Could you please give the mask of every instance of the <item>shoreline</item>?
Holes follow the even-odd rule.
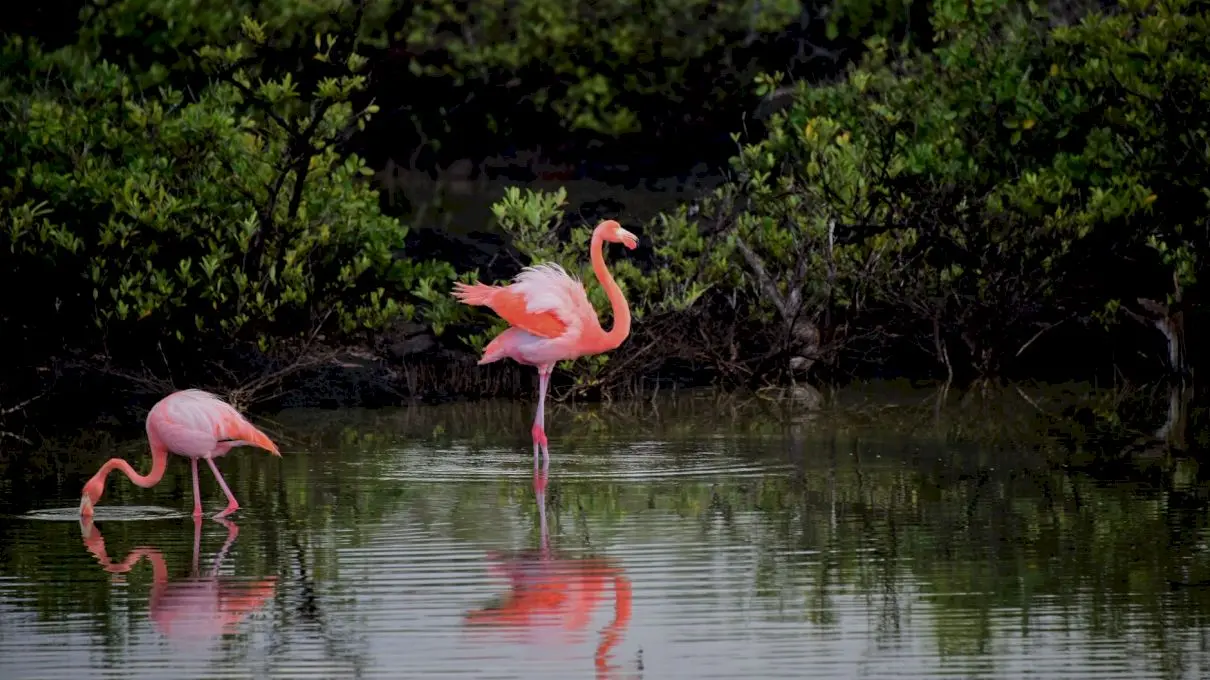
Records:
[[[882,436],[887,434],[954,445],[1008,450],[1066,451],[1087,463],[1111,460],[1126,452],[1162,449],[1190,453],[1200,449],[1200,443],[1190,436],[1190,415],[1203,400],[1192,388],[1158,382],[1122,389],[1081,382],[1044,384],[1021,381],[959,387],[942,382],[901,379],[875,379],[811,389],[814,396],[807,398],[783,388],[756,390],[725,390],[708,386],[667,389],[643,398],[597,399],[576,398],[547,401],[551,431],[565,434],[578,423],[596,423],[584,432],[623,426],[639,432],[689,426],[696,432],[721,428],[727,432],[781,433],[793,439],[828,430]],[[480,437],[487,430],[504,440],[526,440],[536,397],[528,392],[520,396],[473,397],[452,395],[329,405],[305,396],[277,409],[256,408],[245,411],[252,420],[289,441],[292,432],[306,432],[335,423],[389,423],[389,431],[417,437]],[[20,451],[113,444],[144,439],[142,418],[158,396],[125,402],[126,419],[110,416],[68,425],[44,417],[28,421],[24,443],[12,438],[0,442],[0,456]],[[1107,407],[1121,419],[1117,423],[1104,412]],[[433,430],[433,422],[441,422],[439,434]]]

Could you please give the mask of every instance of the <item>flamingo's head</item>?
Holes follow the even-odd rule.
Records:
[[[602,234],[603,239],[610,242],[623,244],[627,248],[632,250],[638,246],[638,238],[632,233],[621,227],[617,221],[611,220],[605,220],[599,224],[597,228]]]
[[[86,518],[91,518],[94,513],[94,507],[96,503],[100,498],[104,490],[103,480],[97,477],[93,477],[85,485],[83,489],[80,505],[80,516]]]

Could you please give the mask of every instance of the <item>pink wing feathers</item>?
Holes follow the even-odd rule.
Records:
[[[509,288],[521,294],[526,299],[526,309],[531,313],[543,313],[554,314],[566,327],[564,338],[570,340],[579,338],[583,332],[596,317],[596,313],[589,300],[582,283],[568,274],[561,266],[555,263],[546,263],[523,269],[515,278]]]
[[[559,264],[544,263],[530,267],[525,267],[508,286],[455,283],[454,296],[463,303],[488,306],[511,325],[534,335],[550,339],[571,340],[578,339],[596,314],[580,281],[570,276]]]
[[[525,298],[507,287],[493,286],[482,284],[466,284],[456,281],[453,296],[465,304],[488,306],[513,327],[524,330],[534,335],[550,339],[558,337],[566,331],[566,325],[555,314],[549,313],[534,314],[528,311]]]
[[[154,429],[161,442],[171,451],[190,456],[204,456],[222,448],[224,453],[232,447],[240,445],[253,445],[267,450],[276,455],[281,455],[277,447],[266,435],[250,423],[234,408],[211,393],[200,390],[192,389],[179,392],[164,400],[153,409],[148,418],[148,429]]]

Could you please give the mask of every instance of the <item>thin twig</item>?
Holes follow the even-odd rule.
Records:
[[[1042,335],[1046,332],[1060,325],[1066,321],[1066,319],[1064,319],[1044,327],[1036,333],[1025,343],[1020,347],[1015,356],[1019,357],[1022,353]]]

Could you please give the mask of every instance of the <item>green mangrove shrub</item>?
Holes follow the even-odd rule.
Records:
[[[1121,313],[1159,328],[1169,346],[1168,365],[1179,369],[1184,362],[1182,291],[1198,282],[1208,237],[1207,128],[1210,78],[1208,3],[1195,0],[1123,0],[1113,12],[1092,12],[1067,25],[1029,5],[993,0],[976,4],[935,2],[931,26],[939,41],[934,50],[898,49],[878,36],[869,40],[864,58],[832,85],[798,83],[792,105],[772,115],[761,139],[741,139],[728,182],[695,205],[660,217],[639,232],[659,250],[646,260],[620,260],[613,266],[638,310],[637,335],[654,316],[684,328],[707,329],[712,341],[681,354],[697,364],[741,380],[769,381],[841,356],[852,362],[902,349],[929,357],[941,375],[989,376],[1005,370],[1061,323],[1098,327]],[[560,196],[515,192],[495,207],[498,220],[523,256],[583,267],[586,229],[566,235],[559,229]],[[663,329],[653,333],[663,360],[688,343]],[[771,73],[755,83],[766,92],[781,86],[783,76]],[[582,367],[577,379],[600,381],[604,368]],[[728,341],[728,324],[742,340]]]
[[[408,105],[410,116],[435,146],[454,133],[448,125],[452,112],[489,93],[507,93],[515,111],[484,110],[487,127],[505,135],[534,114],[547,116],[567,130],[615,136],[638,130],[651,115],[667,109],[667,102],[678,99],[702,65],[719,71],[705,105],[716,105],[744,87],[751,76],[745,63],[722,69],[707,56],[741,46],[748,37],[774,34],[799,18],[803,10],[800,0],[747,0],[717,4],[706,0],[604,0],[565,2],[554,0],[483,0],[475,3],[431,0],[403,4],[386,0],[325,0],[303,3],[287,0],[186,3],[179,0],[116,0],[104,3],[87,3],[81,13],[81,41],[104,47],[106,54],[122,55],[145,82],[158,83],[190,72],[196,65],[196,49],[209,44],[224,44],[237,34],[244,16],[253,18],[282,39],[283,52],[290,53],[289,40],[309,41],[314,34],[339,31],[355,13],[359,40],[368,52],[406,54],[406,61],[389,61],[388,68],[409,70],[416,87],[453,91],[452,97],[430,107]]]
[[[1038,9],[1007,2],[934,4],[933,29],[943,40],[932,53],[896,52],[884,39],[870,39],[866,56],[839,82],[825,87],[799,84],[793,106],[773,117],[767,137],[745,148],[737,159],[747,195],[757,198],[756,215],[820,213],[837,224],[837,239],[852,245],[849,267],[819,268],[802,293],[812,295],[827,272],[831,287],[838,319],[883,342],[916,344],[952,374],[956,360],[978,375],[999,372],[1050,329],[1063,322],[1094,323],[1118,308],[1159,328],[1176,345],[1182,321],[1176,317],[1181,289],[1196,281],[1197,251],[1206,247],[1206,170],[1207,2],[1124,0],[1114,13],[1091,12],[1076,24],[1056,26]],[[811,243],[811,232],[786,219],[766,221],[761,237]],[[789,288],[800,289],[786,260],[773,278]],[[836,151],[820,156],[811,136],[833,140]],[[1174,366],[1183,352],[1170,348]],[[758,205],[766,195],[776,203]]]
[[[0,312],[6,343],[17,343],[27,356],[54,355],[66,347],[111,358],[141,361],[153,347],[172,364],[200,348],[250,343],[264,353],[288,347],[294,355],[302,341],[346,342],[395,318],[423,316],[409,291],[453,278],[448,264],[398,256],[407,228],[381,212],[363,160],[343,150],[342,142],[378,110],[375,105],[353,106],[352,97],[365,87],[364,62],[349,39],[330,34],[315,36],[310,68],[293,71],[269,67],[259,56],[269,41],[263,24],[246,19],[240,41],[197,50],[209,80],[199,91],[182,91],[167,85],[143,90],[124,69],[72,46],[49,53],[18,37],[4,44],[0,104],[14,123],[0,130],[5,152],[0,162],[6,181],[0,192],[0,277],[4,289],[27,291]]]

